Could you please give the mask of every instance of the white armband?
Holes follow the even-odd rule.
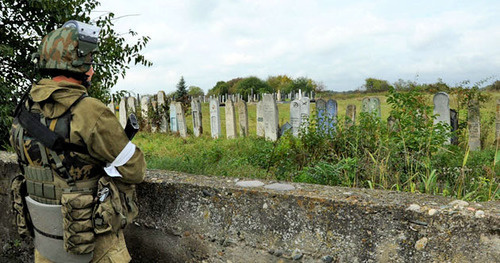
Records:
[[[117,167],[121,166],[128,162],[135,152],[136,147],[133,143],[129,141],[128,143],[119,154],[112,163],[108,163],[106,167],[104,169],[107,174],[111,177],[122,177],[122,175],[120,174],[116,168]]]

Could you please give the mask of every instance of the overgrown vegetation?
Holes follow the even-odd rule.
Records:
[[[158,134],[139,134],[135,141],[145,152],[149,168],[173,170],[197,174],[225,176],[262,178],[351,187],[361,187],[433,194],[478,201],[500,200],[500,153],[497,146],[489,146],[481,151],[473,152],[467,151],[467,130],[464,125],[456,132],[462,143],[457,146],[443,144],[451,135],[448,125],[433,125],[434,118],[432,108],[429,104],[429,95],[422,92],[417,87],[407,92],[400,92],[390,88],[386,101],[390,107],[387,111],[396,121],[389,127],[387,122],[372,115],[363,113],[359,115],[355,125],[348,125],[340,118],[334,127],[326,131],[318,128],[318,120],[314,116],[310,119],[308,127],[304,127],[299,137],[286,134],[274,143],[257,137],[239,138],[231,140],[220,139],[214,140],[207,137],[183,139],[175,136]],[[465,97],[478,96],[476,88],[462,91],[468,93]],[[461,114],[461,122],[465,122],[466,114]]]

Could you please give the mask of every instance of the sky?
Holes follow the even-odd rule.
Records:
[[[100,5],[91,16],[98,17],[104,11],[113,12],[116,17],[125,16],[115,21],[117,32],[126,32],[130,29],[152,38],[142,53],[155,65],[151,67],[131,66],[124,79],[120,79],[112,91],[126,90],[141,94],[152,94],[162,90],[168,93],[176,90],[176,85],[183,75],[187,86],[198,86],[206,92],[219,81],[226,81],[239,77],[256,76],[265,81],[269,76],[286,75],[293,78],[307,77],[324,84],[326,90],[339,91],[357,90],[370,77],[387,80],[392,84],[400,79],[432,84],[440,79],[451,86],[467,80],[473,83],[488,79],[487,85],[500,77],[500,0],[455,1],[441,0],[411,0],[331,1],[225,0],[184,0],[180,1],[162,0],[102,0]]]

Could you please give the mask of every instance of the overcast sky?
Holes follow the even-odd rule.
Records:
[[[143,54],[155,64],[151,67],[132,66],[124,79],[120,79],[114,90],[124,89],[142,94],[151,94],[161,90],[172,92],[182,75],[188,86],[200,86],[205,92],[221,80],[226,81],[238,77],[256,76],[264,80],[269,76],[285,74],[294,78],[304,76],[323,83],[328,90],[340,91],[353,90],[363,85],[366,78],[371,77],[388,80],[391,84],[399,79],[430,83],[436,82],[439,77],[452,86],[465,80],[475,82],[491,77],[500,80],[500,0],[453,1],[441,0],[328,1],[226,0],[217,1],[195,0],[169,1],[165,0],[103,0],[97,11],[113,11],[116,16],[133,15],[116,20],[117,31],[126,32],[130,27],[142,35],[150,36],[151,40]]]

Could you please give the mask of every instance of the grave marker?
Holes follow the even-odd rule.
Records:
[[[178,127],[176,110],[175,103],[173,100],[170,104],[169,108],[170,126],[170,130],[173,134],[174,133],[178,132]]]
[[[458,137],[456,133],[454,133],[458,130],[459,126],[458,114],[456,110],[452,109],[450,109],[450,116],[451,130],[452,134],[450,140],[452,145],[458,145]]]
[[[193,124],[193,132],[195,136],[195,137],[199,137],[203,132],[202,125],[202,117],[201,104],[199,100],[195,99],[191,101],[192,120]]]
[[[497,100],[496,113],[496,145],[499,145],[500,148],[500,99]]]
[[[177,124],[178,127],[177,128],[181,137],[184,138],[188,137],[187,136],[187,126],[186,124],[184,110],[181,102],[176,102],[175,105],[176,116]]]
[[[221,135],[221,123],[220,116],[219,103],[217,99],[211,99],[210,102],[210,116],[211,134],[212,138],[219,138]]]
[[[257,104],[256,110],[257,112],[256,116],[257,120],[256,129],[257,136],[263,137],[264,136],[265,136],[264,116],[264,114],[263,102],[259,101]]]
[[[159,91],[157,95],[158,103],[158,112],[160,119],[159,128],[161,133],[166,133],[168,130],[168,121],[166,115],[166,96],[164,91]]]
[[[240,100],[237,105],[239,118],[239,132],[240,136],[245,137],[249,135],[248,113],[248,111],[246,101]]]
[[[468,110],[468,118],[469,140],[469,149],[472,151],[476,151],[481,149],[480,134],[480,115],[479,102],[475,99],[470,101],[470,104]]]
[[[356,105],[350,104],[348,104],[346,110],[346,124],[345,122],[346,127],[350,127],[355,124],[356,116]]]
[[[134,97],[128,97],[127,100],[127,116],[133,113],[137,115],[136,106],[136,98]]]
[[[316,100],[316,109],[318,124],[318,130],[323,133],[327,131],[327,117],[328,119],[326,112],[326,104],[325,100],[321,99],[317,99],[319,100]]]
[[[147,124],[146,125],[146,127],[142,127],[143,129],[147,131],[151,131],[151,124],[149,120],[149,112],[150,98],[147,96],[143,96],[140,101],[141,107],[141,115],[144,121],[143,123]]]
[[[278,139],[279,133],[278,135],[279,129],[279,117],[277,103],[272,94],[264,94],[263,97],[264,122],[265,130],[265,138],[272,141],[276,141]]]
[[[235,110],[233,101],[230,97],[226,102],[225,109],[226,133],[226,137],[229,139],[235,138],[237,133],[236,128],[236,121]]]
[[[434,120],[434,124],[436,124],[440,122],[443,124],[450,126],[451,124],[449,100],[449,96],[447,93],[443,92],[439,92],[434,95],[433,101],[434,107],[433,113],[434,115],[438,115]],[[448,138],[445,144],[449,144],[451,142],[451,138]]]
[[[113,101],[112,101],[108,104],[107,105],[107,106],[114,115],[116,114],[116,111],[115,106]]]
[[[297,137],[299,133],[301,120],[301,101],[299,100],[293,100],[290,104],[290,123],[292,127],[292,132],[293,136]]]
[[[335,125],[337,121],[338,109],[338,105],[336,100],[331,99],[330,98],[326,104],[326,119],[327,127],[332,130],[335,131]]]
[[[376,117],[381,118],[380,99],[376,97],[364,97],[362,103],[362,111],[371,114],[375,114]]]
[[[119,118],[120,124],[121,124],[123,128],[125,128],[128,116],[127,113],[127,107],[126,98],[122,98],[119,104]]]
[[[300,126],[302,128],[306,128],[306,130],[309,123],[310,111],[310,99],[307,97],[302,97],[300,100],[301,104],[300,109],[300,117],[301,115]]]

